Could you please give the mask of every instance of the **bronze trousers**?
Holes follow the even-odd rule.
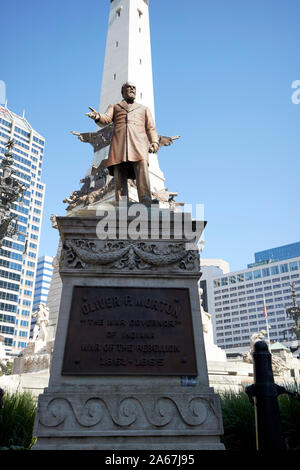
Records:
[[[126,162],[118,164],[113,166],[113,172],[115,184],[115,195],[117,201],[124,199],[126,196],[128,199],[128,178],[132,177],[132,167],[134,174],[135,178],[137,187],[139,202],[145,204],[151,204],[152,200],[151,196],[150,183],[148,168],[148,164],[146,160],[143,160],[135,162]]]

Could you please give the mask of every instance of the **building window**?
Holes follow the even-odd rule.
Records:
[[[285,273],[288,272],[288,264],[282,264],[284,265],[280,265],[280,271],[281,273]]]
[[[264,268],[263,267],[262,272],[263,277],[266,277],[270,275],[270,272],[269,268]]]
[[[279,271],[278,266],[272,266],[271,269],[271,274],[274,275],[279,274]]]
[[[252,280],[252,272],[246,272],[245,275],[245,280],[247,281]]]
[[[114,74],[114,80],[116,80],[116,74]]]
[[[289,263],[289,265],[290,271],[294,271],[298,269],[298,265],[297,261],[296,261]]]
[[[254,273],[254,279],[262,278],[261,277],[261,270],[255,270]]]

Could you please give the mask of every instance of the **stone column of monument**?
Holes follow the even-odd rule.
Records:
[[[109,104],[119,102],[121,97],[120,92],[122,84],[128,81],[134,82],[137,88],[137,102],[148,107],[155,119],[152,66],[149,15],[149,0],[112,0],[110,9],[102,84],[99,111],[103,113]],[[159,166],[157,155],[150,155],[150,176],[151,186],[159,190],[164,189],[164,176]],[[93,165],[98,164],[108,155],[108,147],[95,153]]]

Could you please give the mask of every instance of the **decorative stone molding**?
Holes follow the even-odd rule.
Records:
[[[117,432],[118,435],[127,434],[130,430],[147,434],[159,434],[164,432],[177,435],[180,428],[180,432],[192,429],[197,434],[222,432],[222,425],[219,418],[220,412],[218,399],[215,395],[207,396],[202,396],[196,393],[183,394],[177,393],[131,393],[116,394],[107,392],[91,394],[83,393],[53,394],[47,397],[47,393],[39,398],[39,420],[37,424],[39,435],[51,435],[51,431],[57,435],[78,435],[80,431],[84,432],[88,429],[89,433],[93,431],[98,435],[107,434],[108,429],[113,433]]]
[[[41,354],[29,356],[25,356],[24,358],[23,367],[23,373],[36,372],[42,370],[48,370],[50,366],[51,358],[51,354],[47,353],[43,354]]]
[[[110,241],[75,239],[68,239],[64,242],[60,263],[60,269],[87,269],[94,266],[104,266],[108,268],[114,268],[118,270],[154,270],[165,267],[172,268],[181,271],[199,271],[199,256],[196,251],[186,250],[184,243],[160,243],[136,241],[118,241],[114,242]]]
[[[19,374],[37,372],[44,370],[49,370],[50,365],[52,357],[54,344],[54,340],[50,340],[42,347],[40,343],[31,341],[28,344],[26,348],[22,353],[22,354],[14,359],[13,368],[13,374]]]

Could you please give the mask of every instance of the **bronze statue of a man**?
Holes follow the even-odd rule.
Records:
[[[90,107],[91,112],[86,115],[93,119],[99,126],[114,122],[114,129],[108,158],[107,167],[111,175],[114,176],[116,201],[128,196],[127,178],[135,179],[138,192],[139,202],[149,206],[152,202],[148,169],[149,152],[156,153],[159,148],[159,137],[156,130],[154,120],[149,109],[141,104],[135,102],[136,94],[136,88],[134,84],[127,82],[122,87],[121,91],[123,99],[120,103],[109,105],[105,113],[101,114]]]

